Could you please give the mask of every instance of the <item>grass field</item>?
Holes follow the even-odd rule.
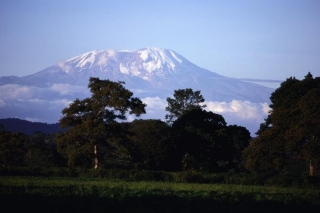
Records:
[[[314,211],[320,209],[320,188],[300,188],[267,186],[240,185],[232,184],[208,184],[186,183],[156,182],[141,181],[137,182],[133,182],[121,180],[110,180],[102,178],[57,178],[5,176],[0,176],[0,184],[1,206],[10,209],[10,212],[19,212],[28,210],[34,212],[251,212],[271,212]]]

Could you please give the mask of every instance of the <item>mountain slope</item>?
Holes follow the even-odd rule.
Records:
[[[0,119],[0,125],[3,125],[5,131],[14,132],[20,132],[29,135],[35,134],[33,133],[37,132],[41,132],[45,134],[52,134],[60,132],[64,132],[66,130],[61,129],[58,123],[52,124],[43,123],[39,122],[32,122],[15,118],[8,118],[4,119]]]
[[[174,89],[192,88],[195,90],[200,90],[207,100],[223,101],[242,100],[248,100],[256,102],[269,102],[269,97],[265,94],[271,94],[273,89],[231,78],[226,77],[199,67],[193,64],[177,53],[171,50],[156,48],[146,48],[136,51],[121,51],[107,50],[93,51],[80,55],[31,75],[18,78],[14,77],[4,77],[0,78],[0,85],[9,84],[11,83],[25,85],[43,87],[48,87],[54,84],[66,84],[82,86],[88,84],[89,77],[98,77],[104,79],[109,79],[115,81],[125,81],[126,87],[132,90],[148,90],[150,93],[143,93],[145,97],[156,93],[163,98],[169,94],[173,94]]]
[[[81,99],[90,96],[87,86],[90,77],[98,77],[101,79],[109,79],[113,81],[121,81],[125,82],[125,87],[134,92],[134,96],[150,101],[159,101],[154,105],[148,102],[149,110],[153,112],[154,118],[164,119],[164,104],[166,98],[172,96],[176,89],[192,88],[194,90],[200,90],[206,101],[224,103],[222,106],[230,105],[229,114],[234,113],[235,108],[234,104],[243,103],[270,103],[269,97],[274,90],[270,88],[232,78],[226,77],[202,68],[192,63],[174,51],[166,49],[149,47],[134,51],[97,50],[80,55],[54,65],[34,74],[21,77],[11,76],[0,77],[0,118],[16,117],[28,120],[56,123],[61,115],[61,110],[71,102],[77,98]],[[163,108],[160,110],[159,105]]]

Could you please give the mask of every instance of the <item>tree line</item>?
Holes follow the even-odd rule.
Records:
[[[92,93],[91,97],[81,100],[77,99],[62,111],[62,116],[59,122],[60,126],[68,130],[55,134],[45,134],[38,132],[30,136],[19,133],[8,132],[4,129],[0,130],[0,153],[2,166],[60,166],[94,168],[112,168],[175,171],[194,170],[212,172],[247,172],[262,173],[272,175],[302,175],[319,176],[317,168],[320,157],[319,131],[320,127],[320,84],[319,77],[314,78],[309,72],[302,81],[292,77],[283,82],[280,87],[271,94],[271,111],[260,127],[255,138],[251,138],[250,133],[245,127],[234,125],[228,125],[221,115],[205,110],[205,100],[199,91],[194,91],[190,88],[174,90],[173,98],[168,97],[166,110],[165,121],[158,119],[136,119],[131,122],[126,121],[126,114],[133,114],[138,117],[145,112],[146,105],[129,90],[124,87],[124,82],[116,82],[90,77],[88,87]]]

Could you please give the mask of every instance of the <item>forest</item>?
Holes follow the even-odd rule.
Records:
[[[76,99],[69,106],[62,110],[62,116],[59,122],[60,128],[65,130],[55,133],[46,133],[38,131],[31,134],[27,134],[20,132],[7,131],[2,124],[0,131],[0,159],[2,175],[12,175],[22,173],[27,176],[28,171],[44,171],[53,168],[85,170],[92,168],[94,170],[104,170],[117,169],[122,170],[175,172],[192,171],[203,173],[239,174],[240,173],[261,175],[265,177],[289,177],[293,179],[319,177],[320,149],[320,77],[314,77],[310,72],[301,81],[293,77],[288,78],[271,95],[271,110],[265,122],[261,124],[256,137],[252,138],[249,131],[245,127],[234,125],[228,125],[221,115],[205,110],[204,99],[200,91],[194,91],[190,88],[175,90],[172,98],[167,97],[167,103],[165,121],[154,119],[136,119],[131,122],[126,122],[126,114],[133,114],[138,117],[145,112],[146,105],[129,90],[124,87],[125,82],[114,82],[97,78],[90,78],[88,86],[91,92],[91,97],[82,100]]]

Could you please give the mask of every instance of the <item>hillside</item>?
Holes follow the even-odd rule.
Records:
[[[58,123],[52,124],[43,123],[39,122],[33,122],[16,118],[8,118],[4,119],[0,119],[0,125],[4,125],[3,126],[6,131],[15,132],[21,132],[25,134],[31,135],[35,132],[39,131],[45,134],[51,134],[63,131],[60,127]]]

